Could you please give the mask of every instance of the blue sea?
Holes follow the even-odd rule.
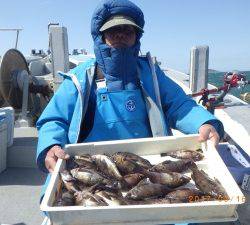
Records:
[[[225,73],[226,72],[212,72],[214,73],[209,73],[208,78],[208,82],[211,84],[216,85],[214,86],[219,87],[223,86],[223,77]],[[246,85],[243,89],[233,88],[230,91],[230,93],[237,97],[241,96],[239,95],[248,92],[250,92],[250,84],[248,85]],[[242,72],[246,75],[246,79],[249,80],[250,80],[250,71],[244,71]]]

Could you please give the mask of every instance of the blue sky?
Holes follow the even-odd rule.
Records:
[[[131,0],[143,10],[145,17],[145,33],[142,39],[142,53],[149,51],[161,61],[163,65],[181,71],[188,72],[190,56],[190,48],[196,45],[208,45],[210,49],[209,68],[216,69],[222,71],[228,71],[236,69],[241,70],[250,70],[250,0],[244,0],[135,0]],[[100,0],[73,0],[69,1],[51,0],[0,0],[1,5],[0,10],[0,28],[23,28],[20,34],[19,45],[19,49],[24,55],[29,54],[30,50],[34,48],[47,50],[48,46],[48,33],[47,26],[49,22],[57,22],[68,28],[69,48],[84,48],[89,52],[93,52],[93,45],[90,33],[90,22],[93,11]],[[14,46],[15,42],[15,32],[0,32],[0,55],[3,55],[6,50]]]

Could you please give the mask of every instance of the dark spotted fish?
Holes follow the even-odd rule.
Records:
[[[122,197],[122,192],[121,185],[119,181],[112,181],[106,184],[97,184],[91,187],[89,191],[89,192],[94,193],[98,191],[102,191],[111,192],[121,197]]]
[[[101,206],[105,206],[109,205],[104,201],[104,199],[97,195],[93,194],[89,192],[77,192],[79,193],[75,193],[75,205],[89,207]]]
[[[74,156],[74,160],[77,165],[81,167],[91,168],[95,168],[95,165],[90,155],[88,154],[84,154],[86,155],[80,155],[80,156],[78,155]]]
[[[113,179],[120,180],[122,180],[122,176],[119,171],[116,165],[112,160],[111,158],[105,155],[94,155],[90,158],[96,163],[98,170],[102,172],[104,174]]]
[[[180,173],[172,172],[167,172],[163,173],[153,172],[148,171],[144,173],[145,176],[149,178],[151,182],[156,183],[163,184],[161,185],[166,185],[172,188],[179,187],[179,186],[187,184],[191,179],[188,177]]]
[[[75,201],[74,196],[72,193],[68,192],[63,192],[61,195],[56,201],[54,205],[55,206],[71,206],[75,205]]]
[[[99,183],[103,183],[105,184],[109,182],[106,178],[102,176],[98,173],[95,171],[84,168],[75,168],[77,169],[73,169],[70,171],[73,177],[87,185],[94,185]]]
[[[127,204],[130,205],[139,205],[154,204],[169,204],[171,203],[169,199],[163,198],[152,198],[152,199],[136,200],[130,199],[126,199]]]
[[[136,165],[133,163],[135,163],[139,166],[145,169],[148,169],[152,167],[151,163],[147,160],[135,154],[127,152],[118,152],[114,154],[113,153],[112,158],[113,160],[121,172],[124,174],[136,173]]]
[[[107,205],[111,206],[126,205],[127,205],[126,201],[121,197],[123,196],[120,196],[112,192],[106,191],[102,191],[104,190],[95,192],[95,196],[98,196],[103,199],[103,201],[107,203]]]
[[[144,180],[138,183],[138,185],[133,188],[126,194],[125,198],[136,200],[142,200],[148,198],[158,197],[163,196],[172,191],[174,189],[169,188],[168,186],[150,182],[150,181],[146,179],[146,181]]]
[[[76,182],[76,181],[69,172],[70,171],[65,170],[61,172],[60,171],[61,178],[63,182],[64,186],[70,193],[74,193],[81,190],[80,189],[77,185]]]
[[[228,197],[228,196],[224,188],[221,184],[216,178],[214,179],[210,178],[204,171],[197,168],[198,167],[193,167],[192,170],[192,174],[191,176],[194,181],[196,185],[199,189],[201,191],[205,194],[211,196],[212,198],[216,198],[219,200],[220,198],[227,199]]]
[[[172,203],[187,203],[196,202],[202,199],[202,195],[203,197],[204,195],[200,190],[196,189],[183,188],[181,189],[175,190],[167,194],[165,197],[167,199]]]
[[[155,172],[176,172],[180,173],[185,171],[194,163],[193,160],[185,159],[187,160],[181,160],[175,161],[167,160],[154,166],[150,169],[150,171]]]
[[[167,153],[162,153],[161,156],[170,156],[174,158],[181,159],[189,159],[195,161],[199,161],[203,159],[204,157],[205,156],[201,153],[197,151],[191,150],[174,150],[176,151],[165,152]]]
[[[162,173],[154,172],[149,171],[142,168],[138,168],[142,174],[149,178],[151,182],[169,186],[170,187],[172,188],[179,187],[179,186],[187,184],[191,179],[188,177],[180,173],[172,172],[166,172]]]
[[[66,159],[66,169],[69,171],[72,169],[79,167],[75,161],[74,162],[74,157],[70,157],[67,161]]]
[[[132,174],[128,174],[123,177],[123,179],[126,184],[127,188],[131,188],[137,185],[145,176],[142,174],[138,173],[134,173]]]

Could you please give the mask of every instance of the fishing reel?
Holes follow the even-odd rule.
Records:
[[[227,72],[224,76],[224,86],[226,85],[230,85],[230,87],[244,88],[248,83],[249,85],[249,81],[246,80],[246,75],[242,73],[232,72]]]
[[[247,80],[245,74],[236,72],[227,72],[224,76],[224,85],[218,88],[210,89],[202,89],[200,92],[194,93],[190,96],[194,97],[201,96],[201,97],[198,102],[202,104],[206,109],[212,113],[214,113],[214,109],[224,107],[224,98],[231,88],[236,88],[243,89],[246,85],[250,84],[250,81]],[[217,95],[215,95],[212,97],[208,95],[212,94],[217,94],[215,93],[220,93]]]

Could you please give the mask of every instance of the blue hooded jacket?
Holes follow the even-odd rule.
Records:
[[[139,80],[137,74],[138,55],[140,48],[140,40],[142,33],[138,31],[135,44],[131,47],[123,48],[113,48],[104,43],[103,38],[103,34],[99,31],[102,25],[111,17],[117,15],[121,15],[126,16],[132,18],[137,25],[143,28],[144,24],[144,16],[142,10],[135,5],[131,2],[127,0],[108,0],[100,3],[99,7],[97,7],[93,15],[91,23],[91,32],[94,42],[94,50],[98,66],[101,70],[103,74],[106,79],[107,85],[109,91],[116,90],[130,89],[134,89],[138,88],[139,84]]]
[[[120,59],[121,55],[113,49],[108,47],[102,42],[99,30],[102,25],[110,16],[118,14],[123,14],[134,19],[139,26],[143,28],[144,22],[143,15],[140,9],[132,3],[126,0],[109,0],[101,3],[95,12],[92,21],[91,30],[95,45],[95,49],[96,59],[91,59],[80,65],[65,75],[65,79],[47,106],[37,122],[37,127],[39,132],[39,136],[37,150],[37,163],[39,168],[46,172],[48,172],[44,164],[44,159],[49,148],[53,145],[59,145],[63,147],[66,144],[77,143],[81,127],[82,120],[84,116],[83,109],[86,104],[87,73],[94,67],[96,63],[100,66],[108,82],[108,88],[117,90],[130,89],[136,89],[137,81],[137,76],[134,72],[134,63],[141,72],[141,78],[140,82],[154,102],[156,100],[152,85],[152,77],[150,68],[147,59],[142,57],[138,57],[138,53],[140,45],[139,41],[141,33],[138,35],[136,44],[124,55],[134,52],[131,69],[123,66],[120,68],[115,65]],[[213,125],[222,137],[223,131],[223,127],[221,122],[217,120],[214,116],[190,99],[178,85],[165,75],[163,71],[156,65],[156,71],[161,99],[161,103],[163,110],[167,127],[178,129],[187,134],[197,133],[201,125],[205,123],[209,123]]]

